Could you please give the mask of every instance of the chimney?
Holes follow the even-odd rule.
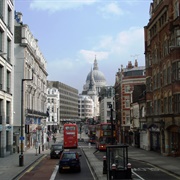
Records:
[[[135,62],[134,67],[138,67],[138,63],[136,58]]]

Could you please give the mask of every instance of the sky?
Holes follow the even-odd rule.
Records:
[[[38,39],[38,45],[47,63],[48,80],[61,82],[76,89],[81,93],[88,74],[92,69],[95,56],[97,60],[99,69],[104,75],[109,86],[113,86],[115,83],[115,76],[122,64],[124,68],[125,68],[130,60],[134,64],[136,58],[138,61],[138,66],[145,66],[144,45],[144,27],[149,23],[149,11],[151,0],[15,0],[15,11],[23,13],[23,24],[27,24],[31,32],[36,39]]]

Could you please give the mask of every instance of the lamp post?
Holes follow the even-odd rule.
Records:
[[[23,153],[24,143],[23,144],[24,139],[23,132],[24,116],[23,107],[24,109],[24,81],[32,81],[33,79],[33,69],[32,71],[32,78],[30,79],[22,79],[21,84],[21,135],[20,139],[21,143],[20,150],[21,154],[19,156],[19,166],[24,166],[24,157]]]

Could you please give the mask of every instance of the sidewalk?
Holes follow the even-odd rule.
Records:
[[[180,180],[180,157],[175,157],[163,156],[155,152],[143,150],[138,148],[133,147],[129,147],[128,150],[129,163],[130,161],[131,163],[131,159],[134,159],[139,161],[146,162],[155,166],[159,168],[167,171],[179,177]],[[95,151],[94,147],[90,147],[92,148],[83,148],[83,150],[89,162],[97,180],[103,180],[107,179],[107,174],[103,175],[103,160],[101,161],[96,158],[93,153]]]
[[[39,155],[39,150],[36,155],[36,150],[34,147],[33,149],[29,149],[29,150],[23,153],[24,157],[24,166],[19,167],[19,157],[20,153],[15,153],[6,157],[2,158],[0,158],[0,179],[5,180],[16,180],[16,178],[20,173],[29,168],[30,165],[37,161],[44,156],[49,153],[49,150],[44,149],[46,150],[40,152],[40,154]]]

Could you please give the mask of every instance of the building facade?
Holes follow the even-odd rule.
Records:
[[[45,135],[44,128],[47,115],[47,104],[46,106],[47,97],[46,93],[47,87],[47,80],[46,61],[41,52],[39,48],[37,39],[35,39],[28,26],[22,22],[22,14],[16,12],[15,15],[14,53],[15,60],[14,63],[14,123],[13,121],[14,128],[14,132],[13,137],[15,145],[21,149],[21,151],[30,148],[34,147],[37,143],[43,146],[45,142]]]
[[[146,84],[145,67],[143,66],[138,66],[138,63],[136,59],[134,65],[132,65],[131,61],[129,61],[127,67],[125,68],[122,66],[116,74],[115,89],[115,96],[117,119],[117,125],[119,128],[120,133],[120,137],[118,139],[120,143],[127,143],[131,144],[132,142],[132,137],[130,132],[132,127],[131,116],[131,108],[130,106],[132,102],[132,94],[135,85]]]
[[[60,124],[62,125],[64,122],[69,121],[74,121],[78,119],[78,90],[72,87],[60,82],[56,81],[48,81],[47,83],[47,87],[50,88],[55,87],[53,88],[57,88],[60,94],[60,100],[59,105],[60,103],[59,112]]]
[[[146,109],[147,128],[150,133],[150,150],[161,152],[162,154],[173,155],[180,155],[180,0],[153,0],[150,6],[150,18],[148,24],[144,27],[145,35],[145,46],[146,68]]]
[[[114,87],[110,86],[106,86],[106,87],[101,88],[101,90],[99,94],[100,111],[100,122],[103,123],[111,123],[111,117],[113,121],[113,123],[115,123],[116,115],[115,109],[115,105],[114,101],[115,102],[114,98],[115,94]],[[113,110],[112,114],[111,111],[111,110]],[[112,108],[111,106],[112,104]]]
[[[78,115],[80,119],[86,119],[93,118],[94,116],[94,102],[90,96],[86,95],[79,95],[78,106]]]
[[[59,117],[60,98],[60,94],[57,88],[47,88],[47,108],[48,116],[46,120],[46,125],[47,131],[49,131],[56,132],[59,127],[60,120]]]
[[[0,157],[4,157],[8,155],[13,153],[13,111],[14,113],[13,106],[13,102],[14,80],[14,75],[13,77],[14,71],[14,24],[14,1],[12,0],[1,0],[0,3]]]

